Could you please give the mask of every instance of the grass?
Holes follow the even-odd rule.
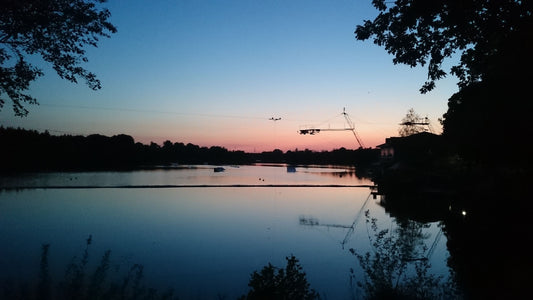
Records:
[[[16,286],[9,282],[5,282],[0,299],[26,299],[45,300],[58,299],[81,300],[115,300],[135,299],[144,300],[164,300],[177,299],[172,288],[160,294],[156,289],[145,286],[144,281],[143,266],[139,264],[133,264],[125,274],[119,275],[120,280],[110,280],[110,272],[111,250],[104,251],[99,263],[93,271],[89,270],[89,252],[92,241],[92,235],[86,239],[86,244],[81,258],[73,257],[71,261],[67,266],[64,277],[58,284],[54,284],[49,271],[49,259],[50,244],[42,244],[38,281],[35,286],[25,283]]]
[[[179,299],[174,294],[174,290],[169,289],[162,293],[145,285],[143,281],[144,275],[144,267],[140,264],[134,264],[123,274],[119,274],[119,280],[110,279],[115,275],[111,269],[111,250],[106,250],[93,270],[89,268],[90,248],[92,241],[92,236],[88,236],[81,257],[73,257],[67,266],[64,277],[56,284],[50,274],[49,262],[50,244],[43,244],[41,250],[40,263],[37,282],[33,285],[28,283],[16,284],[5,281],[0,299],[41,300],[59,300],[63,299],[76,300],[124,300],[128,299],[143,300],[162,300]],[[320,299],[319,295],[312,289],[307,281],[305,273],[295,257],[286,257],[287,265],[284,269],[267,264],[260,272],[255,271],[251,275],[249,284],[250,290],[246,295],[242,295],[239,299],[282,299],[291,300]],[[217,295],[218,299],[225,299],[225,296]]]

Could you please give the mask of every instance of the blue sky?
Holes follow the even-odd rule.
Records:
[[[447,99],[457,90],[454,77],[439,81],[435,90],[423,96],[418,91],[426,78],[426,69],[393,64],[391,55],[370,41],[357,41],[353,33],[357,25],[378,15],[370,0],[254,1],[217,1],[183,0],[169,1],[111,0],[104,5],[112,12],[111,22],[119,29],[110,39],[102,39],[98,48],[88,48],[89,63],[83,66],[98,75],[103,87],[100,91],[92,91],[82,83],[75,84],[62,80],[46,65],[41,65],[46,74],[33,84],[31,92],[42,105],[29,107],[30,113],[25,119],[14,117],[8,102],[0,114],[0,125],[50,131],[54,133],[85,134],[98,133],[108,135],[125,133],[144,143],[170,141],[199,144],[203,146],[220,145],[232,150],[260,151],[278,148],[285,150],[299,149],[328,150],[341,147],[356,148],[355,139],[349,132],[325,132],[312,136],[301,136],[296,131],[305,124],[332,128],[343,127],[345,123],[340,115],[344,106],[355,123],[356,129],[367,147],[373,147],[398,132],[398,124],[410,107],[418,113],[430,118],[435,129],[441,132],[437,120],[447,110]],[[269,121],[269,117],[282,117],[280,121]]]

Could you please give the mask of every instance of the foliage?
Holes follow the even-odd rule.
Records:
[[[92,274],[88,273],[87,268],[89,261],[89,247],[92,241],[92,235],[86,240],[86,246],[81,259],[74,257],[69,265],[68,264],[64,280],[54,287],[52,284],[52,279],[49,273],[49,267],[48,260],[50,244],[42,245],[39,275],[39,281],[36,289],[34,290],[27,284],[23,284],[18,288],[11,286],[5,285],[4,289],[0,295],[1,299],[37,299],[41,300],[50,299],[71,299],[88,300],[107,299],[111,300],[140,299],[162,300],[173,299],[178,299],[174,295],[173,290],[169,290],[163,293],[158,293],[155,289],[146,287],[143,283],[143,266],[138,264],[133,265],[121,281],[117,282],[108,280],[108,276],[110,267],[110,259],[111,251],[107,250],[102,257],[100,262]]]
[[[414,110],[412,107],[411,109],[409,109],[406,115],[402,120],[401,125],[402,125],[399,130],[399,135],[403,137],[426,131],[425,130],[424,127],[419,124],[423,121],[423,118],[418,115]]]
[[[355,33],[358,40],[373,38],[374,43],[385,48],[389,53],[395,55],[393,62],[405,64],[413,67],[419,65],[428,67],[428,80],[420,90],[424,93],[434,88],[436,81],[447,75],[442,66],[445,59],[452,57],[456,53],[460,55],[460,61],[450,68],[450,73],[458,77],[460,87],[485,79],[487,75],[495,71],[494,66],[506,64],[524,59],[530,61],[531,43],[533,37],[532,24],[533,3],[529,1],[509,0],[481,0],[477,1],[447,0],[424,1],[418,0],[397,0],[392,6],[390,1],[380,0],[372,0],[373,5],[381,12],[373,21],[365,20],[363,25],[357,26]]]
[[[523,168],[531,170],[533,163],[532,156],[526,153],[521,153],[520,147],[533,133],[533,128],[529,121],[533,112],[533,105],[523,89],[527,88],[525,84],[515,83],[509,83],[509,88],[503,80],[491,81],[476,83],[462,89],[450,98],[448,104],[448,110],[444,115],[443,126],[444,130],[443,134],[456,148],[461,157],[470,162],[481,164],[500,165],[511,169]]]
[[[373,248],[373,253],[367,252],[363,255],[352,248],[350,252],[355,255],[365,275],[364,281],[358,281],[358,286],[364,290],[366,299],[447,299],[456,297],[454,286],[450,282],[442,283],[442,277],[429,274],[430,265],[428,259],[424,254],[427,250],[423,240],[428,237],[422,233],[422,229],[428,227],[425,224],[409,220],[398,221],[398,228],[394,231],[387,229],[379,230],[376,219],[369,216],[368,209],[365,213],[367,226],[369,223],[374,237],[369,236],[370,241]]]
[[[25,0],[2,0],[0,6],[0,109],[4,106],[7,97],[12,100],[14,115],[25,116],[29,113],[24,104],[36,104],[37,100],[25,92],[29,87],[30,83],[43,75],[42,70],[32,65],[26,58],[30,56],[37,55],[50,64],[61,78],[76,83],[80,77],[84,79],[89,87],[94,90],[100,89],[101,85],[96,75],[83,68],[81,64],[87,62],[85,45],[96,47],[100,37],[110,37],[110,33],[116,33],[116,28],[109,22],[110,12],[106,9],[99,9],[98,5],[106,0],[47,0],[43,1]]]
[[[367,20],[354,31],[358,40],[373,39],[374,43],[385,48],[390,54],[394,55],[393,62],[414,66],[427,66],[428,80],[421,88],[422,94],[433,89],[436,81],[448,75],[444,68],[445,62],[453,64],[448,71],[458,78],[459,91],[448,100],[448,109],[443,120],[443,134],[456,149],[459,158],[478,165],[498,164],[520,168],[533,166],[533,160],[530,155],[517,155],[513,145],[520,145],[525,138],[533,135],[533,128],[528,121],[533,113],[533,107],[529,95],[529,77],[521,75],[530,73],[533,67],[533,1],[509,0],[436,0],[432,1],[410,0],[399,0],[394,2],[374,0],[373,4],[379,11],[379,15],[372,21]]]
[[[47,132],[42,133],[32,130],[6,128],[0,127],[0,142],[8,155],[0,156],[0,171],[35,171],[74,170],[120,170],[174,163],[187,164],[250,164],[258,161],[265,162],[308,164],[321,164],[358,165],[369,164],[377,160],[379,156],[379,149],[366,149],[348,150],[343,148],[330,151],[316,152],[308,150],[302,151],[288,151],[284,153],[280,150],[272,152],[254,153],[246,153],[242,151],[230,151],[220,146],[202,147],[197,145],[166,141],[161,146],[153,142],[147,145],[134,141],[132,136],[121,134],[110,137],[97,134],[86,136],[78,136],[66,135],[58,136],[52,135]]]
[[[270,264],[264,267],[260,272],[254,271],[248,284],[251,288],[247,295],[239,299],[269,299],[292,300],[320,299],[319,295],[312,289],[309,289],[310,285],[307,281],[305,273],[297,260],[294,256],[286,257],[287,263],[285,269],[281,268],[277,268]]]

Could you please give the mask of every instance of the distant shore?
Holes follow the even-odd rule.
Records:
[[[148,145],[137,142],[130,136],[122,134],[109,137],[97,134],[86,136],[52,135],[46,131],[42,133],[32,130],[9,128],[0,127],[0,143],[5,146],[6,155],[0,157],[0,172],[4,173],[60,171],[122,171],[155,168],[176,167],[193,164],[226,165],[244,165],[256,163],[277,163],[327,165],[346,165],[361,166],[371,164],[379,159],[379,150],[370,148],[353,150],[344,148],[327,151],[316,152],[307,149],[282,152],[278,149],[256,153],[247,153],[243,151],[231,151],[219,146],[203,147],[189,143],[165,141],[162,146],[152,142]]]

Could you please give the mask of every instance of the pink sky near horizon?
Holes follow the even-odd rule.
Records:
[[[271,151],[275,149],[280,149],[284,151],[297,149],[302,150],[307,149],[315,151],[328,151],[341,148],[354,149],[359,148],[359,144],[350,130],[338,131],[322,131],[313,135],[301,135],[298,130],[310,127],[325,129],[340,129],[350,127],[338,110],[336,116],[324,122],[304,122],[280,116],[271,116],[282,120],[274,121],[268,118],[212,117],[198,117],[205,120],[199,124],[195,122],[188,123],[181,118],[174,123],[170,121],[163,121],[159,134],[155,135],[151,132],[133,134],[135,140],[147,144],[154,142],[160,144],[167,140],[174,142],[190,143],[206,147],[215,146],[221,146],[231,150],[240,150],[248,152],[254,152]],[[385,142],[385,138],[398,135],[399,119],[397,123],[366,123],[354,124],[358,135],[365,148],[373,148]]]
[[[168,140],[172,142],[192,143],[204,147],[217,146],[221,146],[229,150],[240,150],[251,153],[256,153],[266,151],[271,151],[275,149],[279,149],[285,152],[289,150],[303,150],[307,149],[315,151],[329,151],[343,147],[347,149],[356,149],[360,146],[350,131],[334,132],[324,132],[314,135],[300,135],[295,129],[290,132],[281,133],[271,136],[254,136],[243,140],[237,136],[234,138],[220,138],[209,136],[204,139],[200,136],[192,137],[184,139],[178,136],[174,138],[172,136],[152,137],[154,136],[145,137],[139,136],[135,138],[136,142],[147,144],[154,142],[161,145]],[[385,141],[381,134],[373,136],[366,136],[363,142],[365,148],[374,148]],[[393,132],[390,136],[394,136],[397,134]],[[266,131],[265,134],[271,134]]]

